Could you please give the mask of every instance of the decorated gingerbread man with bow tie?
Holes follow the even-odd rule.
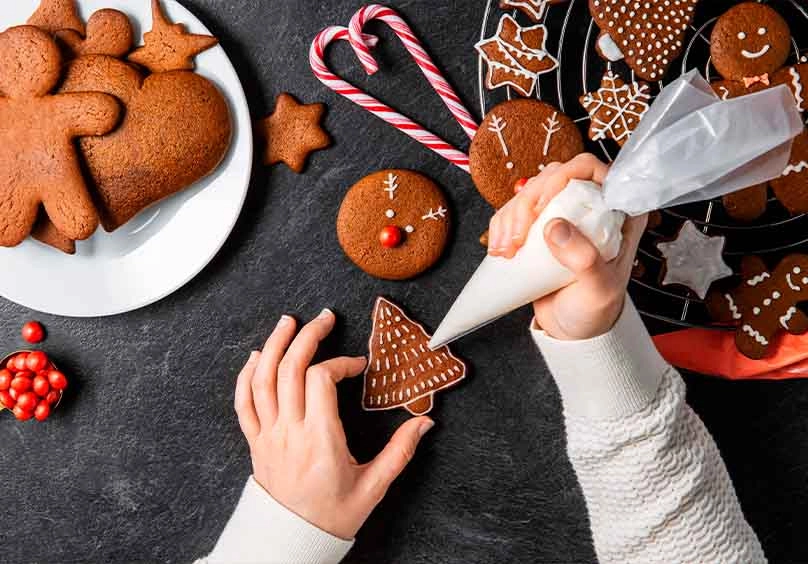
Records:
[[[767,5],[754,2],[747,2],[735,6],[719,18],[713,29],[711,37],[711,62],[724,80],[711,83],[714,91],[724,99],[740,96],[783,84],[790,88],[800,112],[808,108],[806,82],[808,78],[808,64],[785,65],[792,53],[791,32],[785,19]],[[808,133],[803,132],[794,142],[790,161],[782,176],[769,183],[777,199],[793,214],[808,212]],[[724,197],[724,204],[728,214],[737,220],[750,221],[765,213],[767,198],[767,184],[761,184]]]

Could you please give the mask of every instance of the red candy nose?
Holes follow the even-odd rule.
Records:
[[[518,194],[518,193],[522,191],[530,179],[526,178],[521,178],[516,181],[516,182],[514,186],[514,192]]]
[[[401,229],[395,226],[386,226],[380,231],[379,240],[382,246],[386,248],[394,248],[400,245],[403,239],[403,235]]]

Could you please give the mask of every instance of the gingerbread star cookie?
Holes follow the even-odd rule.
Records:
[[[500,7],[505,10],[514,8],[519,10],[536,22],[541,22],[548,5],[563,3],[565,0],[500,0]]]
[[[664,276],[662,284],[667,285],[676,284],[685,286],[697,294],[700,298],[704,299],[711,285],[716,281],[732,275],[733,271],[723,260],[722,255],[725,243],[725,237],[721,236],[710,237],[699,230],[692,221],[686,221],[673,241],[657,243],[657,247],[665,260]]]
[[[589,0],[590,13],[601,31],[597,44],[597,51],[605,59],[615,61],[623,59],[642,80],[657,81],[663,78],[671,64],[681,53],[686,32],[693,19],[698,0]]]
[[[363,178],[348,191],[341,205],[337,220],[337,233],[340,244],[346,254],[360,269],[374,277],[392,280],[410,279],[431,267],[441,257],[449,236],[450,218],[447,200],[438,186],[423,174],[405,170],[382,170]]]
[[[479,192],[492,206],[499,209],[514,196],[514,185],[518,179],[535,177],[550,162],[565,162],[584,151],[583,139],[579,130],[572,120],[554,107],[546,103],[529,99],[517,99],[504,102],[494,107],[485,117],[472,142],[469,153],[472,178]]]
[[[558,65],[558,61],[545,50],[547,30],[544,25],[523,28],[508,14],[502,16],[496,33],[493,37],[485,39],[476,44],[475,48],[488,65],[486,88],[492,89],[504,86],[511,86],[521,94],[528,97],[533,93],[540,75],[554,70]]]
[[[798,303],[808,300],[808,255],[794,254],[784,258],[774,270],[770,271],[759,257],[752,256],[744,257],[741,267],[741,284],[733,291],[712,291],[707,301],[708,309],[712,317],[717,321],[737,326],[736,343],[739,352],[752,359],[764,358],[776,335],[783,331],[797,335],[808,332],[808,317],[797,308]]]
[[[595,92],[586,94],[580,98],[580,102],[590,115],[590,121],[589,138],[595,141],[610,139],[616,141],[622,148],[649,108],[650,88],[648,84],[643,82],[634,82],[629,85],[625,83],[621,77],[611,71],[607,71],[602,79],[600,88]]]
[[[364,377],[363,408],[368,411],[387,410],[403,407],[413,415],[425,415],[433,409],[434,394],[459,383],[466,375],[466,365],[451,353],[447,345],[432,351],[427,347],[430,337],[420,324],[407,317],[399,307],[383,297],[378,297],[373,312],[373,327],[369,342],[369,358]]]
[[[106,55],[118,58],[124,57],[132,48],[134,39],[132,26],[128,17],[122,12],[112,9],[102,9],[93,13],[87,22],[86,37],[72,29],[56,31],[55,35],[62,43],[69,55],[73,58],[90,55]]]
[[[78,14],[77,8],[74,0],[41,0],[39,7],[37,9],[27,21],[28,25],[32,25],[51,33],[61,30],[74,30],[80,34],[84,34],[85,28],[84,23]]]
[[[171,23],[164,14],[159,0],[152,0],[152,30],[144,34],[144,46],[136,50],[128,56],[128,60],[141,65],[154,73],[176,70],[192,70],[194,66],[193,60],[195,56],[218,44],[218,40],[214,36],[193,34],[188,33],[184,25]]]
[[[320,124],[325,112],[325,105],[320,103],[304,105],[299,103],[294,97],[287,93],[282,93],[277,99],[275,110],[271,115],[256,124],[256,132],[265,142],[264,164],[271,165],[283,162],[295,172],[300,173],[304,170],[307,159],[310,153],[330,146],[331,140]]]

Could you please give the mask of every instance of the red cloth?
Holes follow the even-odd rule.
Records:
[[[735,331],[703,329],[686,329],[660,335],[653,338],[655,345],[664,358],[671,364],[676,367],[704,374],[735,380],[758,379],[776,380],[798,378],[808,378],[808,334],[798,336],[784,334],[769,347],[772,352],[766,359],[752,360],[739,353],[735,344]]]

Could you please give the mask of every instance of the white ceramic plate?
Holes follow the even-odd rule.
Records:
[[[0,248],[0,295],[23,306],[46,313],[77,317],[107,316],[130,311],[152,303],[174,292],[193,278],[209,263],[227,239],[241,211],[250,180],[253,144],[248,105],[238,77],[224,50],[219,45],[196,57],[196,72],[210,80],[224,93],[230,107],[233,126],[233,139],[228,155],[215,173],[180,193],[146,210],[127,224],[110,235],[101,229],[87,241],[79,242],[76,255],[69,256],[30,239],[14,249]],[[78,0],[84,21],[98,8],[115,8],[127,14],[135,27],[137,41],[142,42],[142,32],[151,29],[151,10],[149,0]],[[4,3],[0,15],[0,29],[23,24],[38,6],[40,0],[16,0]],[[190,32],[211,34],[187,9],[173,0],[163,0],[164,9],[171,20],[186,24]]]

